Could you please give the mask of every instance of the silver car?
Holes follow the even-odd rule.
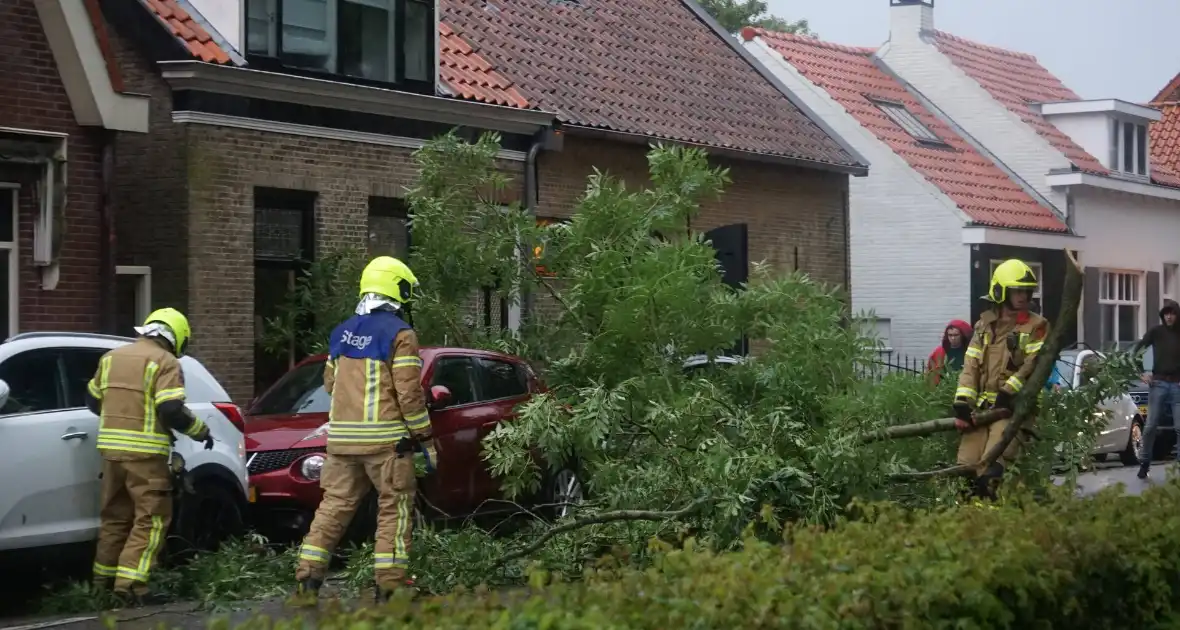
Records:
[[[1140,414],[1140,410],[1129,393],[1125,392],[1115,397],[1102,401],[1095,412],[1095,419],[1105,423],[1092,454],[1096,461],[1104,461],[1112,454],[1117,455],[1122,463],[1129,465],[1137,463],[1144,419]],[[1075,388],[1081,385],[1083,368],[1088,362],[1100,360],[1104,354],[1090,349],[1070,349],[1060,353],[1050,384],[1056,388]]]

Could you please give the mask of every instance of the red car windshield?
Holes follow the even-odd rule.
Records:
[[[324,361],[315,361],[298,367],[289,372],[280,379],[277,384],[256,400],[249,413],[255,415],[317,413],[329,413],[331,398],[324,389],[323,384]]]

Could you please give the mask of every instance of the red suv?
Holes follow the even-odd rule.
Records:
[[[514,407],[545,388],[526,362],[517,357],[479,350],[429,347],[420,350],[423,366],[422,377],[435,436],[438,440],[441,464],[438,471],[421,480],[419,508],[427,518],[451,518],[515,508],[511,503],[492,501],[500,496],[498,483],[481,457],[481,440],[502,421],[515,416]],[[272,535],[304,532],[323,494],[318,483],[327,439],[322,428],[328,420],[330,397],[323,388],[324,354],[303,360],[250,405],[246,420],[246,442],[250,490],[257,526]],[[537,502],[569,505],[581,499],[582,485],[573,469],[551,472]],[[372,532],[375,496],[361,509],[367,514],[354,518],[353,534]]]

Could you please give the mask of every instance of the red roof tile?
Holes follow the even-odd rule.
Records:
[[[686,6],[674,0],[440,0],[443,20],[502,74],[510,79],[531,106],[555,113],[567,124],[608,129],[651,137],[841,165],[853,165],[856,161],[788,100]]]
[[[1180,74],[1178,74],[1151,100],[1156,103],[1165,102],[1169,102],[1180,101]]]
[[[1020,118],[1072,162],[1080,170],[1104,174],[1109,172],[1098,160],[1089,154],[1029,106],[1029,103],[1080,100],[1079,96],[1064,85],[1031,55],[979,44],[947,33],[936,31],[934,41],[938,49],[997,100]]]
[[[440,49],[440,75],[456,94],[464,98],[500,105],[527,108],[529,104],[512,83],[500,74],[462,38],[457,35],[446,23],[439,24]]]
[[[779,53],[810,82],[821,87],[864,127],[952,200],[977,224],[1058,232],[1067,231],[1067,227],[1052,210],[1040,204],[995,164],[977,152],[949,127],[927,110],[896,80],[880,69],[872,59],[873,49],[847,47],[819,41],[811,38],[748,28],[741,33],[748,40],[758,37]],[[870,98],[903,104],[906,109],[950,147],[939,147],[921,143],[884,114]]]
[[[195,58],[211,63],[226,64],[231,62],[230,56],[213,39],[208,32],[185,11],[176,0],[140,0],[144,5],[188,48]]]
[[[1171,102],[1153,103],[1152,106],[1159,108],[1162,113],[1162,119],[1151,124],[1150,129],[1151,165],[1154,172],[1153,179],[1160,177],[1160,170],[1164,171],[1163,176],[1175,178],[1177,183],[1170,185],[1180,185],[1180,177],[1175,176],[1180,170],[1180,101],[1169,101]]]

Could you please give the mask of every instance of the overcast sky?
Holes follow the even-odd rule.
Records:
[[[1139,103],[1153,98],[1180,70],[1180,0],[935,0],[935,28],[978,42],[1033,54],[1040,62],[1083,98],[1118,98]],[[835,43],[877,47],[889,37],[889,0],[768,0],[771,12],[787,19],[807,18],[821,38]]]

